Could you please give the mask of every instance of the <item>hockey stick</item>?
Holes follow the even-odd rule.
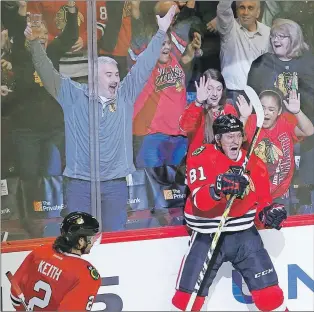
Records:
[[[6,275],[9,281],[10,282],[13,289],[17,294],[17,295],[25,309],[25,311],[31,311],[33,310],[29,309],[25,301],[25,297],[22,291],[19,286],[14,279],[12,274],[9,270],[7,273],[6,271]]]
[[[236,196],[232,196],[228,201],[220,222],[216,231],[204,263],[197,280],[192,294],[191,295],[185,311],[191,311],[196,298],[198,294],[202,292],[205,286],[203,282],[207,277],[210,273],[211,270],[208,268],[216,248],[223,229]],[[263,124],[264,120],[264,114],[262,106],[260,101],[255,91],[250,87],[246,86],[244,90],[249,98],[255,110],[257,119],[256,128],[255,132],[244,160],[240,173],[242,176],[246,169],[248,162],[253,151]]]

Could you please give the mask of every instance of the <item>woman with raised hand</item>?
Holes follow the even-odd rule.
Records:
[[[182,130],[186,132],[189,138],[189,144],[191,149],[196,148],[205,143],[210,143],[214,140],[212,125],[214,120],[221,115],[231,114],[239,118],[236,108],[226,99],[226,87],[224,79],[220,71],[213,69],[207,69],[200,79],[199,85],[195,82],[197,92],[196,101],[188,106],[180,118],[180,126]],[[252,112],[252,106],[248,104],[243,95],[238,96],[236,104],[240,113],[240,119],[246,119]]]

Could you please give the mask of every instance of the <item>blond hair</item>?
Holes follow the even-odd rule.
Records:
[[[299,57],[303,55],[305,51],[309,50],[309,46],[305,43],[303,33],[301,28],[299,24],[289,19],[285,19],[279,18],[274,20],[271,30],[271,35],[275,34],[279,32],[283,32],[284,34],[289,36],[290,40],[290,46],[287,53],[287,57],[291,58],[295,58]]]

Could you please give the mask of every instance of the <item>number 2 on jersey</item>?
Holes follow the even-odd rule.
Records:
[[[34,288],[35,291],[38,292],[41,290],[45,291],[44,298],[32,297],[29,301],[29,303],[28,308],[32,310],[33,310],[34,306],[41,308],[46,308],[49,304],[52,294],[52,290],[50,285],[47,283],[41,280],[40,280],[35,283]]]
[[[86,306],[86,310],[89,311],[91,311],[94,299],[94,296],[89,296],[88,301]]]
[[[203,167],[199,167],[196,169],[191,169],[189,173],[190,183],[192,184],[198,179],[200,181],[206,180],[206,176],[204,175],[204,171]],[[198,176],[199,174],[199,178]]]

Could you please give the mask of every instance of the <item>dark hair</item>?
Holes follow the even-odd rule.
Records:
[[[65,236],[61,235],[62,236],[58,236],[54,242],[52,247],[53,247],[54,250],[59,253],[62,252],[71,252],[72,248],[74,248],[73,244],[68,240],[67,239]]]
[[[206,77],[206,81],[208,79],[212,79],[217,81],[221,83],[223,87],[223,92],[221,98],[219,102],[219,110],[223,109],[226,103],[226,86],[225,81],[220,71],[211,68],[207,70],[202,74]],[[205,122],[204,140],[203,142],[207,144],[212,143],[214,139],[213,128],[213,118],[211,113],[210,112],[211,107],[207,108],[204,108]]]
[[[282,91],[277,88],[273,87],[270,88],[265,90],[260,93],[259,98],[261,99],[265,96],[270,96],[276,99],[276,102],[279,109],[281,109],[283,106],[283,102],[284,96],[282,92]]]

